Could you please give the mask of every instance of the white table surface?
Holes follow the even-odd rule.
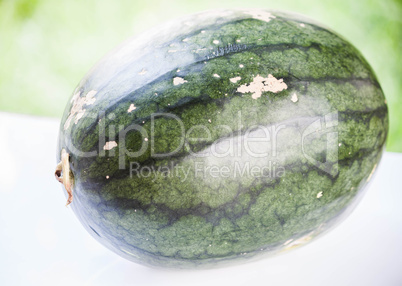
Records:
[[[335,229],[312,243],[284,254],[250,263],[220,269],[189,271],[155,270],[124,260],[99,244],[81,226],[70,208],[64,206],[66,201],[59,184],[54,178],[56,143],[59,124],[57,120],[4,113],[0,114],[0,285],[173,285],[365,285],[402,285],[402,189],[399,180],[402,175],[402,154],[386,152],[372,183],[363,199],[351,215]]]

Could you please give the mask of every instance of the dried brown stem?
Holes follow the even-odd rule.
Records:
[[[68,194],[68,199],[66,205],[67,206],[72,202],[73,198],[72,188],[73,184],[73,176],[71,170],[70,172],[69,155],[63,148],[61,156],[61,160],[56,167],[55,172],[55,176],[58,181],[63,184]]]

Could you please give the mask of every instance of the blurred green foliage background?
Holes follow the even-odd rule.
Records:
[[[188,14],[204,10],[220,8],[259,8],[282,9],[304,14],[322,23],[336,31],[355,45],[363,54],[372,66],[378,77],[388,101],[390,112],[390,133],[386,150],[402,152],[402,61],[401,57],[402,45],[402,0],[342,0],[336,1],[300,0],[223,0],[219,1],[203,0],[181,0],[165,1],[151,0],[135,1],[123,0],[113,1],[89,0],[85,1],[71,0],[0,0],[0,110],[4,111],[56,117],[60,118],[73,89],[86,72],[108,51],[127,38],[168,20]]]

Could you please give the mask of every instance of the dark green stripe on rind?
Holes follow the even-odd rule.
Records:
[[[370,67],[354,47],[333,33],[314,24],[277,16],[269,22],[253,19],[240,19],[203,27],[190,33],[180,35],[157,47],[159,58],[153,58],[154,47],[135,65],[128,64],[98,86],[99,75],[89,76],[78,88],[84,95],[91,90],[98,90],[96,104],[85,107],[88,114],[64,131],[63,125],[72,106],[68,106],[63,119],[59,148],[75,146],[83,151],[98,151],[101,126],[105,126],[105,141],[121,142],[109,134],[114,127],[117,135],[120,129],[137,123],[150,134],[152,113],[163,112],[176,115],[183,123],[186,130],[197,124],[206,125],[212,135],[210,139],[202,142],[187,142],[186,146],[168,158],[152,158],[149,149],[138,158],[124,158],[125,169],[119,169],[119,145],[113,156],[108,150],[105,157],[80,157],[71,152],[71,167],[75,175],[74,201],[72,207],[83,223],[101,242],[127,258],[147,264],[176,267],[188,267],[250,257],[259,253],[272,252],[287,247],[303,236],[315,236],[330,227],[361,191],[380,158],[386,138],[388,126],[387,109],[381,89]],[[194,162],[208,163],[208,159],[190,157],[188,148],[195,152],[206,152],[217,139],[239,140],[252,125],[287,126],[278,137],[280,155],[268,158],[284,168],[284,175],[264,179],[247,176],[240,179],[231,178],[203,179],[194,175]],[[314,155],[317,161],[329,160],[329,172],[313,165],[303,154],[300,145],[303,131],[315,120],[334,112],[338,115],[336,130],[339,143],[337,157],[326,156],[325,136],[307,136],[304,153]],[[175,120],[159,117],[155,121],[155,152],[167,152],[176,149],[181,139],[180,129]],[[241,84],[249,84],[257,74],[267,78],[268,74],[284,81],[288,88],[278,93],[264,92],[260,98],[254,100],[250,94],[236,91]],[[133,160],[145,167],[187,167],[192,168],[186,181],[177,176],[165,176],[159,171],[156,177],[129,178],[129,165]],[[130,132],[125,139],[130,152],[138,150],[145,140],[138,132]],[[144,79],[137,73],[143,68],[149,68],[150,78]],[[175,87],[172,81],[176,76],[188,81]],[[216,128],[219,124],[229,126],[231,130]],[[156,69],[166,64],[169,68],[162,72]],[[128,114],[130,104],[135,104],[136,109]],[[295,92],[298,96],[296,103],[291,99]],[[234,83],[229,80],[239,76],[240,80]],[[202,131],[194,134],[204,138]],[[175,66],[176,61],[186,65]],[[217,164],[226,164],[222,159]]]

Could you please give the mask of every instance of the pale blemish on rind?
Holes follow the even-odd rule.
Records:
[[[130,113],[137,108],[134,106],[136,105],[132,104],[128,107],[130,108],[126,111],[129,113]]]
[[[277,93],[285,89],[287,89],[287,85],[283,81],[283,79],[277,79],[273,76],[270,73],[267,78],[265,78],[259,75],[256,76],[251,83],[242,85],[238,88],[237,89],[238,92],[244,93],[248,93],[248,92],[252,93],[252,99],[256,99],[262,96],[262,92],[267,91],[275,93]]]
[[[252,18],[267,22],[271,21],[271,19],[277,18],[270,13],[266,11],[256,10],[248,10],[250,11],[246,11],[245,13],[252,16]]]
[[[230,78],[230,81],[233,83],[239,82],[237,81],[241,80],[241,77],[240,76],[236,76],[238,77]]]
[[[197,53],[201,52],[208,49],[206,48],[200,48],[196,50],[192,50],[192,52],[196,52]]]
[[[148,71],[143,68],[138,74],[141,75],[145,75],[147,72]]]
[[[103,148],[103,150],[110,150],[118,146],[119,145],[115,142],[117,141],[109,141],[108,143],[107,141]]]
[[[81,93],[80,91],[74,94],[72,99],[70,100],[73,104],[68,117],[64,125],[64,130],[68,129],[72,120],[74,119],[74,123],[77,124],[79,120],[83,117],[86,111],[87,110],[83,108],[85,104],[86,106],[91,105],[96,101],[95,94],[96,96],[97,91],[93,90],[92,90],[88,92],[86,96],[82,97],[80,97]]]
[[[293,93],[291,97],[291,101],[295,103],[296,102],[298,101],[298,98],[296,93]]]
[[[176,87],[176,85],[185,84],[183,83],[187,82],[189,81],[182,79],[184,78],[179,77],[175,77],[174,79],[173,77],[173,83]]]

